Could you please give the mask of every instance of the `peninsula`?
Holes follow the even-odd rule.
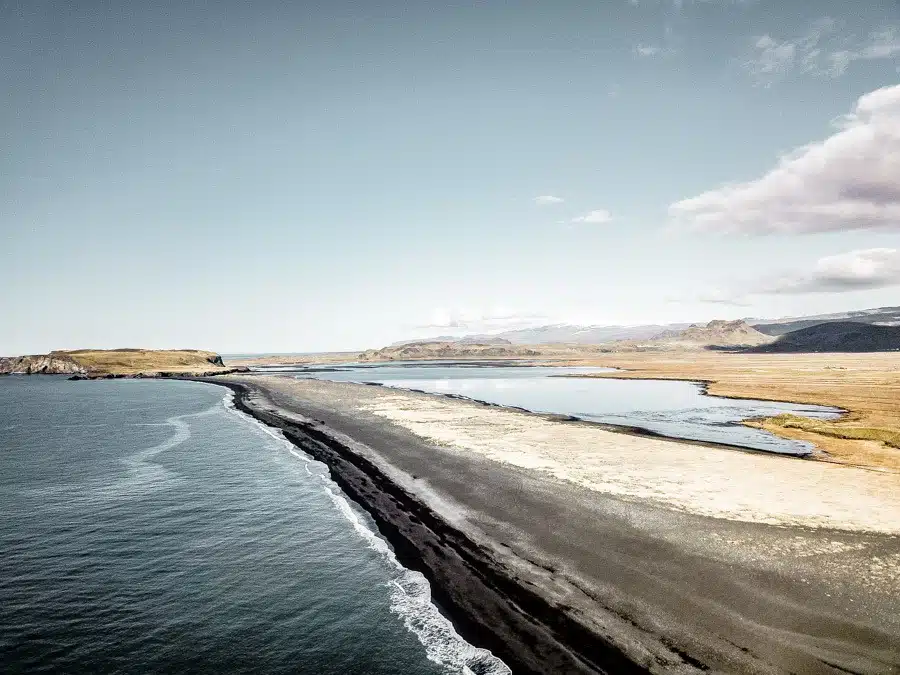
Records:
[[[12,357],[0,357],[0,375],[17,374],[64,374],[87,378],[110,377],[160,377],[172,375],[209,375],[247,371],[243,366],[225,366],[220,356],[214,352],[190,349],[178,350],[156,350],[124,348],[111,350],[95,350],[87,349],[67,351],[53,351],[47,354]]]

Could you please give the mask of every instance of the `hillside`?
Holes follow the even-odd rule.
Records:
[[[656,337],[653,341],[675,345],[705,347],[728,347],[755,346],[770,343],[772,338],[760,332],[741,320],[730,321],[720,320],[712,320],[705,326],[692,326],[681,331],[668,331],[664,334]]]
[[[757,331],[742,320],[731,321],[713,320],[704,326],[694,325],[681,330],[666,330],[647,340],[626,340],[613,342],[597,347],[600,351],[607,353],[667,351],[685,351],[715,349],[735,349],[760,345],[768,343],[775,339]]]
[[[362,361],[426,360],[431,359],[466,359],[489,358],[526,358],[540,355],[540,351],[517,345],[505,345],[435,341],[433,342],[421,342],[387,347],[375,350],[368,350],[360,354],[358,358]]]
[[[196,350],[165,350],[118,349],[114,350],[90,350],[56,351],[43,355],[0,358],[0,374],[67,374],[91,376],[117,375],[122,376],[144,375],[151,376],[163,373],[202,374],[214,374],[228,371],[219,355],[213,352]]]
[[[900,326],[887,326],[856,322],[845,321],[819,324],[783,334],[773,343],[756,347],[748,351],[764,353],[844,352],[875,352],[900,350]]]

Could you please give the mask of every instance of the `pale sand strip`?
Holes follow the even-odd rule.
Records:
[[[531,469],[607,494],[645,500],[692,513],[747,522],[827,528],[900,534],[900,473],[865,469],[616,433],[584,423],[563,423],[534,415],[437,398],[392,394],[364,398],[357,403],[361,408],[401,426],[448,449],[463,453],[476,453],[495,461]]]

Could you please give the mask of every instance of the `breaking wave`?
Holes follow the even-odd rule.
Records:
[[[390,610],[400,618],[407,630],[413,633],[425,649],[427,658],[454,673],[465,675],[511,675],[511,669],[488,650],[476,647],[467,642],[458,634],[450,621],[443,616],[431,600],[430,584],[422,573],[405,568],[400,563],[388,543],[370,527],[342,493],[325,469],[313,472],[311,465],[323,466],[298,449],[278,430],[274,429],[237,409],[234,404],[234,393],[229,389],[222,402],[226,409],[256,426],[304,463],[307,475],[321,479],[325,491],[341,515],[350,523],[356,534],[395,571],[388,584],[390,592]]]

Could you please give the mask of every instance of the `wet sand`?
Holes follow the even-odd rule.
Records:
[[[733,673],[900,673],[900,475],[884,472],[616,433],[588,424],[379,387],[265,376],[226,376],[213,380],[237,389],[236,404],[263,421],[283,429],[288,438],[328,466],[343,489],[371,514],[406,566],[422,571],[432,583],[435,598],[467,640],[494,651],[518,673],[728,672]]]

